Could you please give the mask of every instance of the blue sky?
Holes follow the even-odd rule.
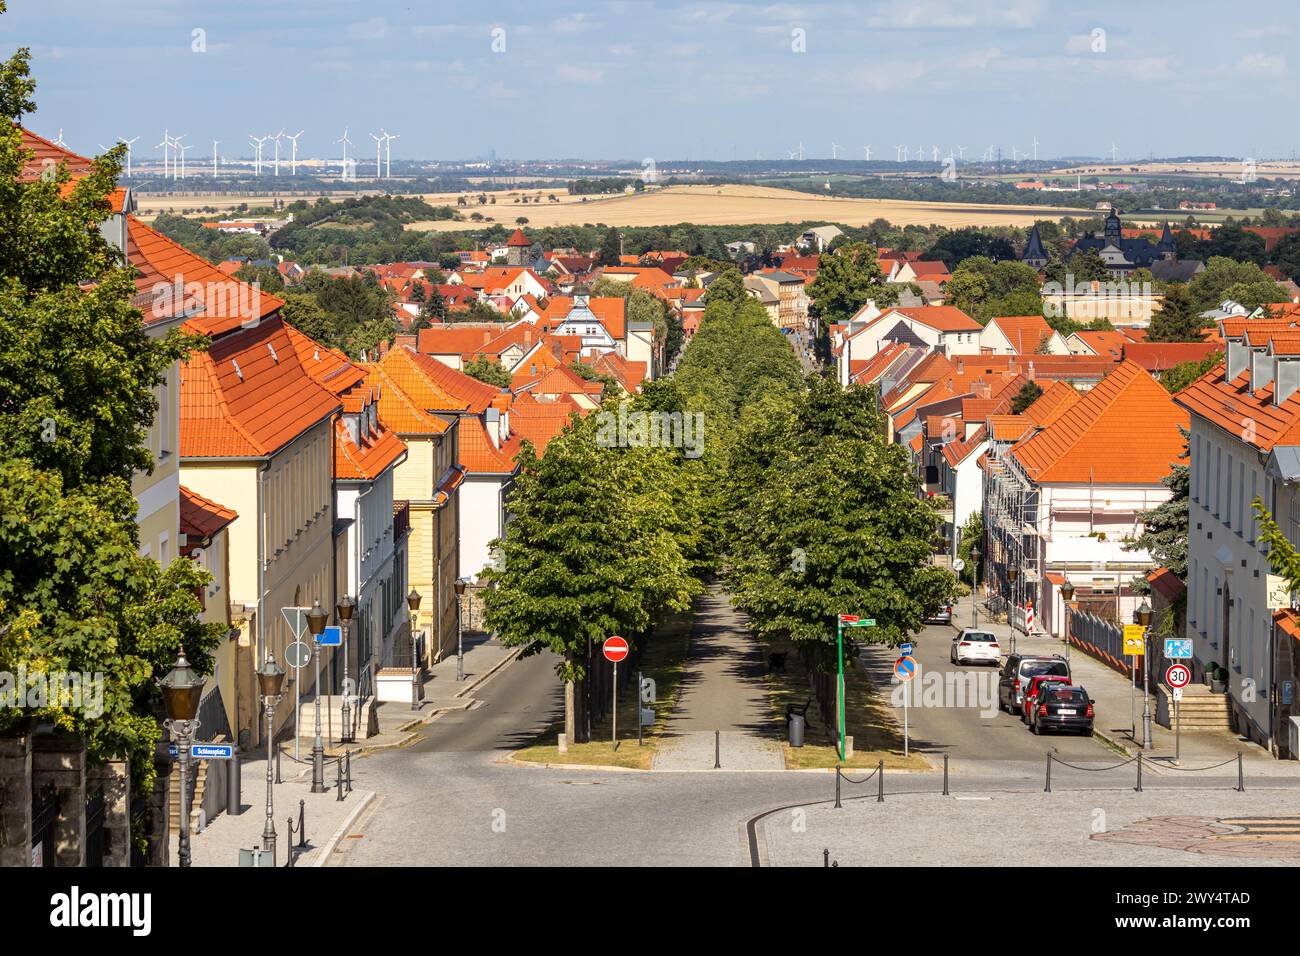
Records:
[[[1300,146],[1292,120],[1300,103],[1289,48],[1300,21],[1294,0],[1257,0],[1251,4],[1091,2],[1086,5],[1040,0],[901,0],[889,3],[533,2],[341,2],[130,0],[12,0],[0,23],[0,50],[31,46],[40,107],[28,124],[85,152],[118,136],[141,136],[136,156],[154,156],[164,128],[188,134],[192,162],[220,138],[224,156],[251,155],[248,134],[304,129],[299,155],[334,156],[345,124],[354,142],[373,148],[367,133],[383,127],[399,134],[393,158],[473,158],[493,148],[502,158],[783,158],[802,140],[808,157],[830,156],[832,141],[844,147],[839,156],[893,158],[897,144],[966,148],[970,158],[991,145],[1028,152],[1037,136],[1040,157],[1106,153],[1114,141],[1122,156],[1198,154],[1289,158]]]

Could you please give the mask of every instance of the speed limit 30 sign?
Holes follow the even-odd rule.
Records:
[[[1191,673],[1188,667],[1182,664],[1173,664],[1166,670],[1166,683],[1172,688],[1176,688],[1180,689],[1186,687],[1191,681]]]

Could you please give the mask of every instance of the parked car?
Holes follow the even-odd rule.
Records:
[[[1025,692],[1023,704],[1021,708],[1022,721],[1028,726],[1032,719],[1035,705],[1039,698],[1044,684],[1057,683],[1072,684],[1071,678],[1058,675],[1040,674],[1031,678]]]
[[[941,604],[938,609],[929,614],[925,619],[926,624],[951,624],[953,611],[953,604]]]
[[[995,636],[989,632],[965,627],[953,640],[950,650],[950,660],[955,665],[961,665],[965,663],[990,663],[996,666],[1000,663],[1000,646]]]
[[[1048,684],[1040,689],[1030,728],[1033,733],[1040,734],[1049,730],[1058,731],[1076,731],[1088,736],[1092,736],[1095,716],[1094,706],[1095,701],[1089,697],[1086,689],[1079,686],[1058,683]]]
[[[1059,655],[1046,656],[1042,655],[1012,654],[1007,659],[1002,670],[998,686],[998,699],[999,707],[1013,713],[1019,713],[1023,704],[1025,691],[1031,678],[1038,675],[1056,675],[1070,677],[1069,663]]]

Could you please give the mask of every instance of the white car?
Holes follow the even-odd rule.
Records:
[[[953,664],[960,665],[967,663],[989,663],[997,666],[1000,662],[1000,647],[995,636],[990,632],[969,628],[965,628],[953,639],[950,651],[950,659]]]

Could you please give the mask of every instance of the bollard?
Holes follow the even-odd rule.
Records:
[[[344,800],[343,791],[343,777],[342,762],[341,758],[336,761],[336,787],[337,793],[336,802],[341,802]]]
[[[841,771],[839,766],[837,765],[835,769],[835,808],[842,808],[841,799]]]
[[[1052,755],[1049,751],[1047,757],[1046,780],[1044,793],[1045,792],[1051,793],[1051,779]]]
[[[291,815],[287,820],[287,827],[288,839],[286,842],[286,852],[287,854],[285,866],[286,868],[294,866],[294,848],[292,840],[294,831],[293,821]],[[274,866],[274,858],[271,865]]]
[[[299,839],[298,845],[301,849],[306,847],[305,832],[305,800],[300,799],[300,808],[299,821],[297,830]]]
[[[351,793],[353,788],[351,774],[351,753],[349,749],[346,753],[346,765],[345,776],[346,792]]]
[[[1137,777],[1136,792],[1143,792],[1142,778],[1143,762],[1143,754],[1140,750],[1137,755]]]
[[[226,810],[229,815],[234,816],[242,814],[243,810],[242,806],[241,765],[237,748],[227,763],[227,783]]]
[[[830,866],[829,855],[829,849],[824,847],[823,853],[824,863],[824,867],[828,868]]]
[[[714,769],[720,769],[720,731],[715,730],[715,764]]]
[[[1238,785],[1235,789],[1239,792],[1244,792],[1244,775],[1242,759],[1242,752],[1238,751],[1237,755]]]
[[[275,758],[275,784],[282,784],[281,769],[281,762],[280,758],[281,754],[281,747],[277,746]]]
[[[949,795],[949,755],[945,752],[944,757],[943,784],[943,795]]]
[[[884,802],[884,763],[883,758],[879,760],[878,769],[879,779],[878,786],[878,802]]]

